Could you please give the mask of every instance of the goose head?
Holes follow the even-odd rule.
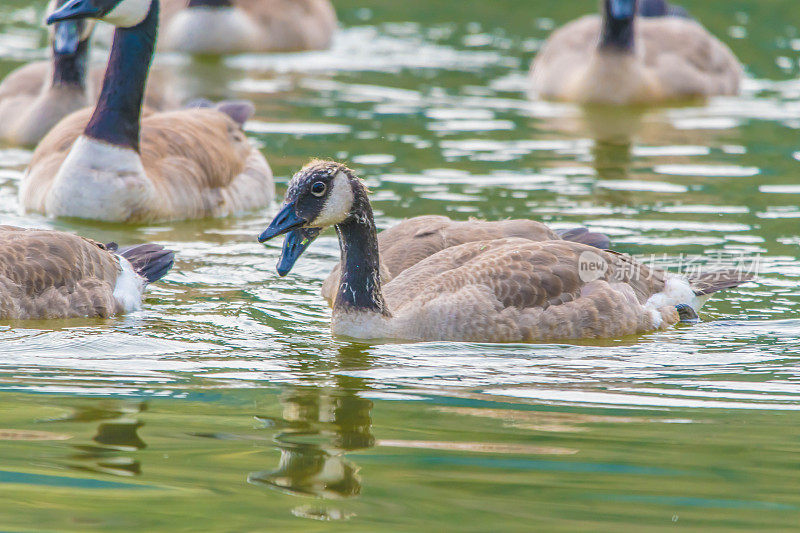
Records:
[[[95,19],[104,21],[118,27],[125,28],[136,26],[145,20],[150,11],[152,6],[158,0],[69,0],[49,15],[46,21],[49,24],[66,21],[82,19]]]
[[[286,275],[291,269],[296,261],[324,227],[335,226],[360,215],[366,200],[366,188],[350,169],[343,165],[332,161],[313,161],[294,175],[289,184],[284,203],[281,209],[258,239],[262,243],[283,234],[287,234],[278,268],[279,275]]]
[[[601,36],[599,46],[602,49],[614,52],[630,52],[634,46],[634,22],[638,6],[638,0],[603,0],[603,11]]]
[[[604,11],[607,17],[616,21],[629,21],[636,15],[638,0],[604,0]]]
[[[59,56],[71,56],[76,54],[81,44],[87,42],[91,37],[96,22],[92,20],[67,20],[53,25],[50,30],[50,38],[52,45],[54,55]],[[69,0],[52,0],[48,7],[47,12],[52,12],[58,8],[66,4]]]

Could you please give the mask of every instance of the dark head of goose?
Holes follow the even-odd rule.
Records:
[[[300,256],[324,227],[335,226],[340,242],[343,271],[339,292],[333,305],[374,311],[388,316],[388,312],[380,291],[379,261],[377,235],[366,185],[345,165],[331,161],[317,161],[310,163],[294,175],[289,185],[283,206],[267,228],[258,238],[261,243],[283,234],[287,234],[278,268],[279,275],[286,275]]]
[[[337,209],[341,218],[348,205],[352,206],[354,197],[351,181],[360,182],[351,170],[345,166],[331,161],[321,161],[315,160],[296,173],[290,182],[283,207],[266,230],[259,237],[259,242],[264,242],[284,233],[287,233],[277,268],[280,277],[289,273],[297,260],[328,224],[315,226],[310,223],[318,220],[328,205],[329,216]],[[336,188],[336,200],[332,200],[332,191]]]

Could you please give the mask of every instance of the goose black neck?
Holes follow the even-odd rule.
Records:
[[[204,8],[225,8],[232,7],[232,0],[189,0],[188,5],[189,8],[203,7]]]
[[[609,12],[608,4],[606,1],[606,7],[603,14],[602,29],[600,44],[600,49],[604,51],[629,52],[633,50],[634,46],[634,25],[635,17],[615,18]]]
[[[89,44],[88,39],[80,42],[75,53],[67,54],[54,53],[53,58],[53,75],[51,85],[53,88],[60,87],[77,87],[81,89],[85,89],[86,77],[86,69]]]
[[[339,288],[333,305],[334,310],[361,311],[375,312],[387,317],[391,316],[383,297],[381,290],[378,244],[372,211],[365,188],[359,183],[351,182],[355,195],[353,215],[344,222],[336,225],[340,243],[342,271]]]
[[[140,117],[144,92],[148,74],[154,51],[158,23],[159,1],[153,0],[149,11],[145,19],[133,28],[116,28],[108,65],[99,99],[91,119],[85,130],[85,134],[89,137],[115,145],[139,150]]]

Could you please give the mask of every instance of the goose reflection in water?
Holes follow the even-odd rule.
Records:
[[[311,386],[295,386],[287,389],[281,396],[282,414],[280,418],[258,417],[268,429],[278,430],[273,440],[281,455],[275,469],[252,472],[247,477],[249,483],[267,487],[287,494],[339,500],[359,495],[362,487],[359,467],[344,456],[348,452],[365,449],[376,445],[372,431],[372,401],[358,396],[366,388],[363,379],[336,375],[333,387]],[[365,353],[363,349],[352,346],[341,349],[339,363],[341,369],[363,368]],[[314,509],[302,507],[293,511],[297,515],[319,519],[347,518],[345,514],[335,509]]]
[[[148,408],[146,402],[109,402],[98,404],[76,407],[71,414],[63,418],[52,420],[52,422],[100,422],[90,444],[80,444],[71,446],[77,452],[70,456],[68,467],[75,470],[101,473],[120,476],[136,476],[141,474],[141,462],[124,452],[135,452],[146,448],[146,444],[137,433],[144,424],[135,416]]]

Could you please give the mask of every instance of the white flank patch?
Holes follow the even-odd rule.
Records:
[[[117,256],[119,262],[122,270],[117,279],[113,294],[116,300],[121,303],[126,313],[139,310],[141,309],[141,300],[145,284],[145,280],[135,272],[132,266],[128,260],[121,256]]]
[[[348,217],[354,201],[353,191],[348,176],[342,172],[339,172],[332,181],[332,190],[329,192],[322,210],[316,219],[309,224],[309,226],[322,228],[340,223]]]
[[[101,20],[119,27],[132,27],[137,25],[145,19],[150,9],[151,4],[151,0],[122,0],[117,6],[104,17]]]
[[[665,307],[672,307],[682,304],[688,305],[698,312],[707,299],[707,297],[697,297],[688,281],[683,276],[675,276],[667,278],[664,290],[651,296],[643,306],[652,313],[654,326],[656,328],[660,327],[662,319],[658,309]]]
[[[127,221],[132,214],[150,202],[155,195],[153,185],[147,177],[138,153],[131,149],[113,145],[81,135],[75,142],[60,168],[45,202],[45,212],[49,215],[112,221]],[[19,194],[24,198],[24,182]]]

